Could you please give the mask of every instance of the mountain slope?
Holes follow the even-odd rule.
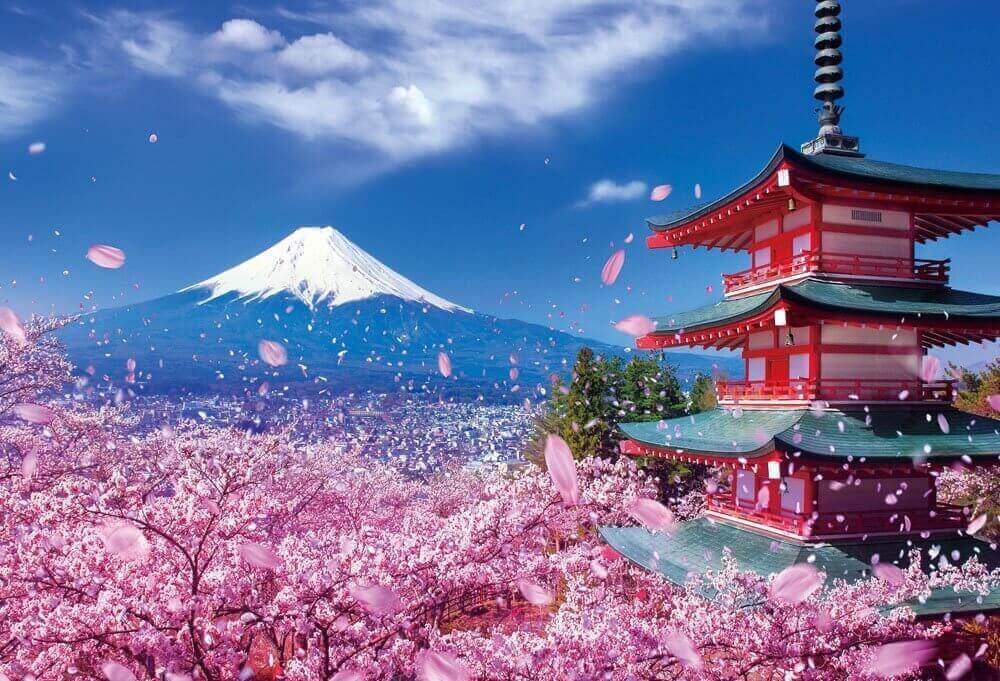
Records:
[[[567,376],[578,348],[588,344],[601,354],[621,354],[621,349],[533,324],[476,313],[427,291],[384,265],[331,228],[303,228],[255,257],[208,280],[156,300],[86,315],[60,332],[76,365],[91,369],[97,383],[121,384],[127,378],[129,361],[134,360],[136,387],[146,392],[252,394],[263,383],[292,394],[339,393],[358,391],[441,391],[473,397],[482,394],[512,398],[545,396],[553,373]],[[289,364],[275,369],[261,363],[256,350],[262,339],[280,342],[287,350]],[[683,378],[712,368],[713,360],[703,356],[672,354]],[[455,373],[448,380],[437,371],[437,357],[442,350],[450,356]]]

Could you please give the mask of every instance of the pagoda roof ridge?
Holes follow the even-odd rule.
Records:
[[[813,309],[887,316],[899,319],[918,316],[922,319],[945,321],[973,320],[979,322],[994,319],[1000,320],[1000,296],[954,289],[949,287],[914,287],[880,284],[857,284],[826,280],[813,277],[796,283],[780,284],[770,291],[748,296],[721,300],[714,304],[675,314],[652,317],[657,327],[649,336],[671,335],[682,332],[690,332],[756,317],[780,302],[798,303]]]
[[[806,407],[795,409],[751,409],[718,407],[708,411],[659,421],[621,424],[618,429],[629,439],[647,446],[682,453],[699,454],[729,459],[750,458],[767,454],[775,448],[791,454],[798,453],[820,458],[861,460],[868,463],[911,461],[951,461],[963,458],[996,461],[996,452],[1000,451],[1000,421],[960,411],[949,405],[919,409],[903,406],[865,408],[860,402],[856,407],[833,409]],[[949,433],[943,432],[937,418],[926,419],[928,413],[942,416],[949,425]]]
[[[864,157],[846,156],[830,153],[807,155],[782,142],[765,167],[747,182],[714,201],[704,202],[662,215],[647,218],[646,222],[653,231],[662,232],[710,214],[763,184],[782,164],[787,163],[799,168],[862,181],[872,184],[892,186],[924,187],[947,193],[990,192],[1000,192],[1000,174],[974,173],[959,171],[929,169],[877,160]]]

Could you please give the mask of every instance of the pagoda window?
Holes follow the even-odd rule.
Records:
[[[787,512],[798,514],[804,513],[805,480],[799,478],[785,477],[782,479],[781,492],[781,510]]]
[[[748,339],[747,346],[749,350],[767,349],[771,349],[775,347],[774,336],[774,332],[769,330],[750,334]]]
[[[809,224],[811,220],[811,208],[807,206],[787,214],[784,218],[783,223],[783,231],[787,233]]]
[[[753,267],[758,268],[765,267],[771,263],[771,246],[767,246],[762,248],[758,249],[753,252]]]
[[[913,348],[914,352],[918,351],[918,336],[916,331],[912,329],[876,328],[827,324],[822,327],[822,342],[827,345],[871,345]]]
[[[919,374],[920,357],[915,355],[871,354],[823,353],[821,361],[822,379],[832,379],[911,382],[916,381]]]
[[[736,499],[738,504],[745,505],[752,505],[756,503],[756,476],[752,471],[744,469],[736,470]]]
[[[747,380],[752,383],[765,381],[766,361],[764,357],[756,357],[754,358],[750,358],[747,362]]]
[[[820,482],[818,489],[818,509],[820,513],[849,513],[873,511],[898,512],[920,510],[930,508],[930,480],[926,477],[910,477],[908,478],[875,478],[855,480],[846,485],[842,482],[825,480]]]
[[[912,259],[912,243],[907,236],[897,237],[876,236],[867,234],[857,234],[827,231],[823,231],[822,236],[822,251],[826,254],[861,256],[872,256],[907,259]]]
[[[897,230],[905,233],[909,233],[911,216],[908,212],[879,209],[855,206],[824,204],[822,214],[824,223],[854,226],[872,227],[880,229]]]
[[[754,233],[755,241],[759,243],[775,237],[779,234],[779,224],[777,219],[773,219],[756,227]]]
[[[811,356],[807,353],[793,354],[789,358],[789,379],[797,379],[810,378],[810,362]]]
[[[792,243],[792,253],[793,257],[802,255],[802,254],[811,250],[811,234],[805,233],[806,234],[801,234],[794,237]]]

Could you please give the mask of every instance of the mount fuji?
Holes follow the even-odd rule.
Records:
[[[383,264],[331,227],[303,227],[254,257],[211,278],[155,300],[83,315],[59,332],[72,360],[99,384],[120,384],[134,380],[133,390],[161,394],[253,394],[264,384],[294,395],[408,391],[417,392],[443,391],[455,396],[538,397],[554,372],[566,376],[578,350],[586,344],[600,354],[620,354],[622,349],[534,324],[481,314],[433,294]],[[728,370],[735,361],[676,353],[670,357],[683,380],[700,371],[710,371],[714,362]],[[275,369],[258,358],[258,345],[263,339],[279,343],[286,349],[288,363]],[[438,372],[438,354],[446,351],[455,370],[448,380]]]

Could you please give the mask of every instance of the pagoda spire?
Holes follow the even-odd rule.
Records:
[[[814,62],[817,67],[813,78],[817,84],[813,96],[823,104],[817,111],[820,128],[817,138],[803,145],[802,152],[811,155],[826,153],[853,156],[860,156],[860,141],[857,137],[845,136],[839,125],[844,108],[835,103],[846,94],[841,84],[844,74],[842,66],[843,56],[841,51],[842,39],[840,32],[842,25],[840,17],[841,6],[838,0],[817,0],[814,13],[817,18],[814,27],[817,36],[814,43],[816,51]]]

